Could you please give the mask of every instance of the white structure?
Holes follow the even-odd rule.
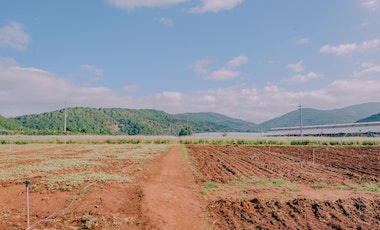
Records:
[[[366,134],[371,133],[376,134],[380,134],[380,122],[362,122],[358,123],[335,124],[323,125],[318,125],[298,127],[288,127],[272,128],[264,135],[269,136],[290,136],[309,135],[313,136],[324,135],[340,135],[338,134],[347,135],[347,134],[354,135]]]

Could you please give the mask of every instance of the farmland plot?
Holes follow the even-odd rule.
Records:
[[[215,229],[362,229],[372,229],[380,228],[380,172],[380,147],[301,147],[265,146],[240,146],[188,145],[188,152],[197,171],[196,176],[198,183],[204,183],[204,193],[208,202],[207,208],[209,215]]]
[[[181,150],[179,144],[170,145],[166,144],[28,144],[26,145],[0,145],[0,229],[26,229],[25,183],[27,179],[33,183],[29,187],[32,229],[296,229],[377,229],[380,225],[380,188],[379,163],[380,147],[300,147],[278,146],[188,145]]]
[[[141,185],[135,182],[146,170],[145,166],[146,162],[156,157],[167,150],[167,145],[144,144],[140,145],[40,145],[32,145],[14,146],[12,150],[8,145],[0,145],[0,229],[26,229],[26,220],[25,195],[26,191],[24,181],[32,181],[29,187],[30,199],[30,222],[32,227],[38,229],[118,229],[127,227],[131,229],[141,229],[147,226],[148,222],[141,209],[141,204],[143,197]]]

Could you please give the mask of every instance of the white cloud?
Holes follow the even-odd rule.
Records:
[[[319,74],[318,74],[314,72],[310,72],[306,74],[298,74],[292,77],[293,78],[288,78],[283,81],[285,81],[291,83],[305,83],[309,81],[317,78],[323,75]]]
[[[37,68],[12,66],[0,67],[1,76],[0,81],[0,93],[5,96],[0,97],[0,103],[2,106],[0,113],[7,116],[29,113],[45,112],[52,109],[59,109],[59,106],[67,99],[71,105],[80,106],[92,106],[96,107],[112,105],[127,101],[118,96],[117,92],[105,87],[85,87],[79,86],[67,80],[58,77],[49,72]]]
[[[96,108],[101,107],[113,108],[111,107],[141,109],[156,109],[165,111],[173,114],[187,112],[217,112],[228,116],[258,123],[274,118],[290,111],[295,110],[300,102],[306,107],[321,109],[334,109],[365,102],[380,101],[380,79],[367,80],[360,78],[335,81],[324,87],[311,91],[289,91],[274,84],[261,88],[245,85],[241,85],[225,88],[213,88],[202,91],[191,92],[187,94],[174,91],[166,91],[140,97],[123,96],[116,91],[106,87],[83,87],[39,68],[14,66],[0,67],[1,76],[0,81],[0,115],[11,116],[32,113],[39,113],[63,108],[66,99],[69,107],[83,106]],[[129,85],[124,88],[129,90]]]
[[[133,92],[137,90],[138,88],[138,86],[136,85],[126,85],[123,87],[124,91],[129,92]]]
[[[207,79],[214,80],[227,80],[235,78],[239,76],[240,74],[240,72],[228,69],[221,69],[214,71],[208,76],[207,75]]]
[[[199,60],[194,63],[190,65],[190,67],[194,72],[198,74],[205,75],[209,73],[209,71],[208,69],[211,62],[209,59],[205,58],[200,60]]]
[[[190,66],[191,69],[196,73],[204,76],[205,79],[218,81],[227,80],[239,77],[240,76],[240,72],[235,69],[239,68],[242,65],[246,64],[248,62],[248,58],[245,56],[241,55],[241,56],[234,57],[234,58],[227,62],[227,64],[223,67],[219,69],[212,71],[208,70],[211,63],[211,61],[207,58],[199,60]]]
[[[80,67],[81,69],[90,71],[92,73],[97,76],[103,76],[104,72],[103,69],[97,67],[93,65],[81,65]]]
[[[190,1],[191,0],[106,0],[109,4],[113,5],[119,8],[128,9],[132,9],[142,7],[158,7],[163,6],[174,5]]]
[[[11,23],[1,28],[0,29],[0,47],[9,47],[13,48],[17,50],[25,50],[29,43],[30,37],[30,36],[23,31],[23,28],[21,24],[15,22],[11,22]]]
[[[216,12],[214,13],[224,10],[230,10],[244,2],[244,0],[202,0],[202,5],[194,7],[190,9],[190,12],[195,13]]]
[[[324,45],[324,46],[320,48],[320,52],[323,53],[330,53],[338,55],[338,56],[351,53],[358,49],[358,45],[354,43],[350,43],[352,44],[343,44],[336,46]]]
[[[354,76],[359,77],[367,75],[375,74],[380,73],[380,65],[376,65],[370,62],[366,62],[361,64],[362,70],[358,71],[359,72],[354,72]]]
[[[228,65],[229,68],[236,68],[242,65],[247,63],[248,62],[248,58],[247,57],[242,55],[243,56],[240,56],[236,57],[229,61],[227,65]]]
[[[302,60],[294,64],[290,64],[286,67],[288,68],[298,73],[298,72],[302,72],[304,69],[303,65],[303,61]]]
[[[302,45],[305,44],[310,43],[311,39],[309,38],[302,38],[298,40],[298,43]]]
[[[158,20],[164,25],[169,26],[173,26],[174,24],[174,22],[170,19],[163,17],[162,17]]]
[[[335,46],[325,45],[320,48],[320,52],[323,53],[329,53],[334,54],[340,56],[352,53],[356,51],[363,51],[380,47],[380,39],[375,39],[371,40],[365,41],[359,44],[358,43],[342,44]]]
[[[380,4],[380,0],[360,0],[360,3],[365,7],[368,9],[373,10],[373,11],[377,10],[377,9]]]

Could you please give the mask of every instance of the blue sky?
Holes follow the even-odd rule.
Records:
[[[286,1],[264,0],[82,0],[49,1],[45,0],[13,0],[0,2],[0,114],[7,117],[25,114],[46,112],[63,108],[66,100],[68,106],[109,107],[159,109],[173,114],[188,112],[216,112],[232,117],[259,123],[296,109],[300,103],[305,107],[320,109],[333,109],[366,102],[380,102],[380,0],[324,0],[314,1],[294,0]]]

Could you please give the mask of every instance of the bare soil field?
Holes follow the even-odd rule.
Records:
[[[321,147],[241,146],[189,145],[188,151],[198,172],[196,176],[198,182],[203,183],[205,196],[208,201],[207,211],[215,229],[380,229],[380,195],[379,191],[380,169],[380,147]]]
[[[27,229],[26,188],[25,181],[31,181],[29,188],[30,212],[30,229],[205,229],[380,229],[380,147],[304,147],[270,146],[208,145],[186,145],[187,151],[181,150],[181,145],[176,144],[27,144],[25,145],[0,145],[0,229]]]
[[[14,145],[11,154],[8,146],[0,146],[0,229],[26,229],[27,225],[26,216],[26,180],[32,181],[29,187],[30,213],[30,229],[143,229],[150,228],[149,218],[142,211],[142,205],[144,197],[142,185],[138,182],[145,176],[149,164],[168,150],[168,145],[81,145],[50,145],[38,144],[36,145]]]

